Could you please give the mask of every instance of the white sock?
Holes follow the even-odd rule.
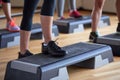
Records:
[[[46,46],[49,44],[45,43],[42,45]]]

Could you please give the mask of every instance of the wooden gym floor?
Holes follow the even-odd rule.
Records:
[[[120,57],[114,57],[114,62],[111,63],[107,65],[97,69],[87,69],[83,68],[75,67],[72,66],[68,67],[69,77],[70,75],[70,80],[120,80]],[[58,42],[60,46],[64,46],[72,44],[79,42],[84,42],[88,41],[89,34],[91,30],[91,28],[86,28],[85,31],[79,33],[71,34],[61,34],[56,38],[60,38],[56,41]],[[0,80],[4,80],[4,76],[6,67],[8,61],[15,59],[17,59],[17,54],[19,50],[19,46],[15,46],[13,47],[0,49]],[[110,16],[111,25],[106,27],[100,28],[99,29],[100,34],[103,35],[112,33],[116,31],[116,28],[118,20],[116,15],[114,14],[105,14]],[[41,51],[41,46],[42,40],[33,40],[31,41],[30,42],[30,46],[29,44],[30,51],[34,53],[35,54],[40,53]],[[6,23],[6,19],[0,19],[0,29],[5,28]],[[35,23],[39,22],[40,18],[39,19],[39,14],[35,14],[33,21],[33,23]],[[16,18],[16,22],[19,26],[21,21],[21,16],[19,17],[14,17]],[[90,15],[91,12],[89,11],[79,11],[84,15]],[[65,12],[65,17],[68,17],[68,12]],[[1,8],[0,9],[0,15],[3,14]],[[55,14],[54,19],[58,18],[57,17],[55,12]],[[15,12],[20,11],[15,9],[15,10],[12,11]],[[74,39],[73,37],[74,35]]]

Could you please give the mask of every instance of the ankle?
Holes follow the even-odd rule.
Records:
[[[43,42],[43,44],[47,44],[51,41],[53,40],[46,40]]]
[[[13,21],[10,17],[8,20],[7,18],[7,23],[11,22],[12,21]]]
[[[22,51],[18,52],[22,55],[23,55],[29,50],[24,50]]]
[[[95,31],[91,31],[91,33],[98,33],[98,31],[96,29]]]
[[[47,40],[42,43],[45,44],[46,44],[46,45],[50,43],[48,42],[54,41],[50,39],[51,40]]]

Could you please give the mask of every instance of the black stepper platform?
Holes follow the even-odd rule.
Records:
[[[64,33],[73,33],[80,32],[84,30],[84,27],[91,27],[91,23],[92,21],[91,16],[84,16],[81,18],[69,18],[62,20],[58,20],[54,21],[54,25],[55,23],[58,27],[59,32]],[[110,25],[110,23],[109,16],[107,16],[103,15],[101,18],[99,25],[99,27],[102,27]]]
[[[86,52],[94,51],[101,48],[105,47],[107,46],[99,45],[94,45],[82,43],[78,43],[80,44],[76,44],[62,48],[67,51],[68,51],[69,54],[66,56],[62,58],[55,58],[41,54],[39,56],[39,54],[26,58],[20,59],[20,61],[28,62],[31,63],[36,64],[40,64],[41,66],[48,65],[53,63],[58,62],[61,60],[66,59],[68,59],[75,56],[79,56],[81,54],[88,53]],[[94,55],[95,57],[95,54]],[[91,56],[92,58],[92,55]]]
[[[4,29],[0,29],[0,48],[4,48],[9,47],[13,45],[18,45],[20,40],[18,39],[20,39],[19,34],[19,32],[10,32]],[[13,42],[14,41],[16,42],[12,43],[9,45],[9,42]]]
[[[17,45],[19,45],[20,40],[20,36],[19,32],[10,32],[5,29],[0,29],[0,48],[5,48]],[[32,39],[39,39],[37,38],[42,39],[42,28],[39,26],[42,26],[38,23],[36,23],[32,25],[31,38]],[[52,33],[53,37],[60,35],[59,34],[58,30],[56,25],[53,25],[52,29]],[[39,34],[39,36],[37,35],[36,37],[36,34]]]
[[[113,53],[114,56],[120,56],[120,34],[116,33],[111,33],[113,34],[110,34],[100,37],[97,39],[97,43],[109,45],[111,46]]]
[[[20,36],[19,32],[9,32],[8,30],[4,29],[0,29],[0,48],[4,48],[14,46],[19,44],[20,40]],[[40,24],[33,24],[32,30],[31,33],[34,34],[35,33],[43,31],[39,28],[38,29],[39,25]]]
[[[67,76],[68,76],[67,73],[66,68],[67,66],[72,65],[78,63],[79,63],[79,66],[81,66],[80,62],[81,63],[86,60],[88,60],[87,63],[88,63],[87,66],[88,67],[92,65],[92,66],[96,66],[96,68],[100,67],[113,61],[113,57],[111,52],[111,48],[108,46],[97,44],[79,43],[71,45],[70,45],[63,48],[63,49],[68,51],[69,55],[68,53],[65,57],[59,58],[55,58],[49,55],[39,54],[33,55],[35,56],[31,56],[24,58],[20,59],[11,61],[8,63],[6,72],[5,79],[3,80],[11,80],[12,77],[12,80],[69,80]],[[64,74],[65,72],[66,74]],[[63,74],[65,75],[62,75]]]

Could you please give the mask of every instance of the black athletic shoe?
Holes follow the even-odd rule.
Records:
[[[24,55],[22,55],[19,51],[18,55],[18,59],[26,57],[33,55],[28,49]]]
[[[119,34],[120,32],[120,23],[118,23],[117,30],[116,30]]]
[[[54,57],[62,57],[66,55],[68,53],[66,51],[61,49],[55,42],[56,41],[50,41],[47,46],[44,46],[43,42],[42,45],[42,53],[44,54],[48,54]]]
[[[98,32],[91,32],[89,38],[90,41],[92,42],[96,42],[97,37],[99,37]]]

